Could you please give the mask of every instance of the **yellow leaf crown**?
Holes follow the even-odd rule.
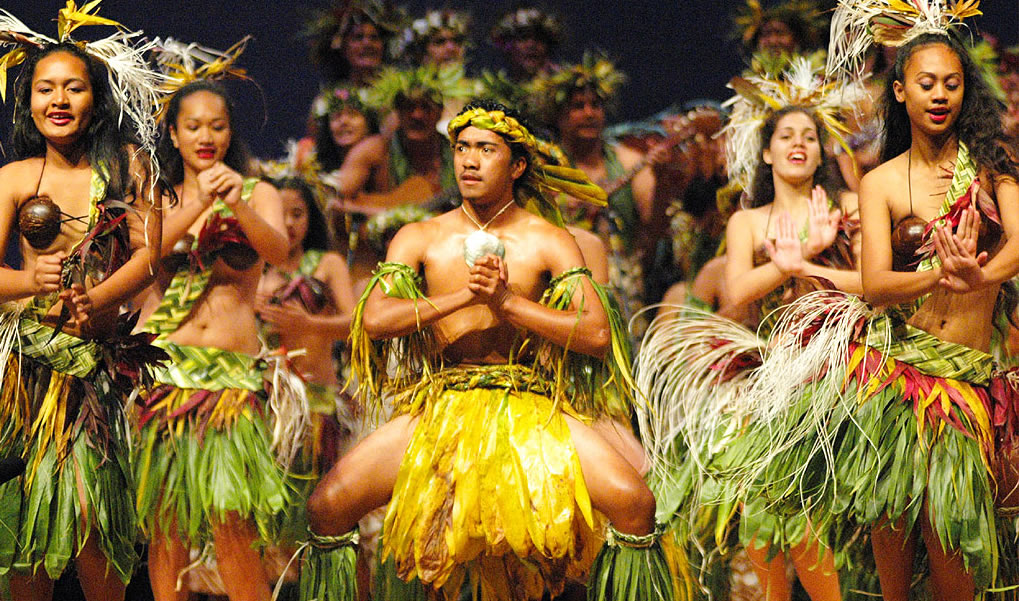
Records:
[[[604,206],[607,200],[604,190],[592,182],[581,170],[570,167],[564,152],[556,145],[536,137],[517,119],[503,111],[469,105],[456,117],[449,122],[448,133],[455,147],[457,134],[465,127],[472,126],[497,133],[511,144],[519,144],[527,151],[529,166],[523,177],[523,181],[518,182],[516,201],[524,208],[557,225],[564,225],[554,194],[562,193],[582,201]]]

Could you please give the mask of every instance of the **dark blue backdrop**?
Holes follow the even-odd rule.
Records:
[[[730,28],[729,14],[741,3],[734,1],[704,0],[586,0],[551,0],[539,4],[553,7],[565,22],[570,38],[560,53],[566,60],[577,60],[585,47],[600,47],[610,52],[630,76],[619,110],[619,118],[642,118],[672,103],[702,97],[722,99],[728,96],[724,82],[740,68],[740,59],[728,35]],[[255,36],[242,61],[257,83],[233,85],[239,105],[242,133],[259,156],[279,155],[285,139],[302,135],[305,112],[318,86],[318,75],[307,59],[306,44],[297,36],[312,8],[328,5],[327,0],[300,2],[193,0],[104,0],[100,13],[153,36],[171,36],[224,49],[247,33]],[[472,52],[474,67],[494,64],[497,57],[485,41],[487,31],[501,13],[520,0],[495,0],[483,2],[445,2],[450,6],[468,7],[474,12],[476,48]],[[984,0],[981,7],[986,15],[975,20],[975,25],[999,36],[1008,45],[1019,43],[1019,0]],[[55,15],[64,0],[4,0],[2,6],[45,35],[55,36]],[[416,13],[443,3],[414,0],[401,3]],[[8,140],[9,111],[6,107],[0,133],[4,141]]]

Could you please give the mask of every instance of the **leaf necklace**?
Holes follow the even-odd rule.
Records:
[[[490,253],[504,259],[505,249],[503,242],[496,236],[485,230],[493,222],[515,202],[512,198],[490,219],[482,225],[466,208],[466,203],[461,204],[462,211],[475,226],[480,228],[466,237],[463,244],[463,255],[468,266],[473,267],[476,260]]]

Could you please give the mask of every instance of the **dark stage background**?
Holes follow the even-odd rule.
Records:
[[[569,37],[559,52],[559,59],[577,61],[585,48],[600,48],[609,52],[630,77],[619,104],[618,120],[643,118],[672,104],[699,98],[722,100],[730,95],[724,83],[741,68],[742,60],[730,36],[730,14],[744,1],[706,0],[548,0],[538,3],[555,11],[564,21]],[[312,10],[329,5],[327,0],[303,2],[274,2],[267,0],[104,0],[100,14],[152,36],[170,37],[224,49],[248,33],[255,36],[241,61],[256,83],[230,83],[237,101],[240,133],[261,158],[281,155],[285,140],[302,136],[307,109],[319,86],[319,76],[307,58],[307,44],[298,36]],[[503,12],[519,4],[519,0],[495,0],[483,2],[453,2],[410,0],[402,3],[416,15],[433,6],[468,7],[475,15],[471,69],[475,73],[483,67],[498,66],[498,57],[486,41],[488,30]],[[984,16],[974,20],[976,26],[998,36],[1007,47],[1019,43],[1019,0],[983,0]],[[57,12],[65,0],[0,0],[0,5],[42,34],[55,36]],[[60,584],[55,598],[80,600],[72,570]],[[142,569],[128,594],[128,600],[151,599]],[[0,139],[6,144],[10,134],[10,105],[0,107]],[[103,29],[84,28],[79,36],[86,39],[105,33]]]
[[[654,1],[554,0],[537,3],[552,9],[564,22],[569,37],[558,53],[563,60],[577,61],[585,48],[598,47],[611,53],[630,78],[619,104],[618,120],[643,118],[671,104],[697,98],[725,99],[729,95],[724,83],[740,69],[741,59],[730,36],[730,15],[743,1],[695,0]],[[152,36],[170,36],[223,49],[250,32],[254,37],[241,61],[256,83],[231,83],[239,109],[239,130],[259,157],[281,155],[285,140],[302,136],[305,114],[320,82],[316,71],[307,58],[307,44],[298,36],[312,9],[328,6],[328,0],[301,2],[194,0],[104,0],[100,14]],[[498,66],[498,57],[487,43],[487,32],[503,12],[520,4],[520,0],[498,0],[483,2],[445,2],[446,6],[470,8],[474,15],[474,42],[469,69],[476,73],[481,67]],[[1019,0],[985,0],[980,4],[985,15],[973,20],[976,26],[998,36],[1007,47],[1019,43]],[[64,0],[3,0],[0,4],[38,32],[54,37],[56,14]],[[401,3],[418,16],[428,7],[444,5],[441,1],[410,0]],[[3,107],[0,140],[9,140],[10,107]],[[84,39],[105,33],[103,28],[77,30]]]

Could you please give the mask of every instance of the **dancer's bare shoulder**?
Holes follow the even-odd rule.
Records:
[[[33,195],[35,191],[43,165],[43,159],[38,156],[9,163],[0,168],[0,199],[5,205],[12,202],[16,203]]]

